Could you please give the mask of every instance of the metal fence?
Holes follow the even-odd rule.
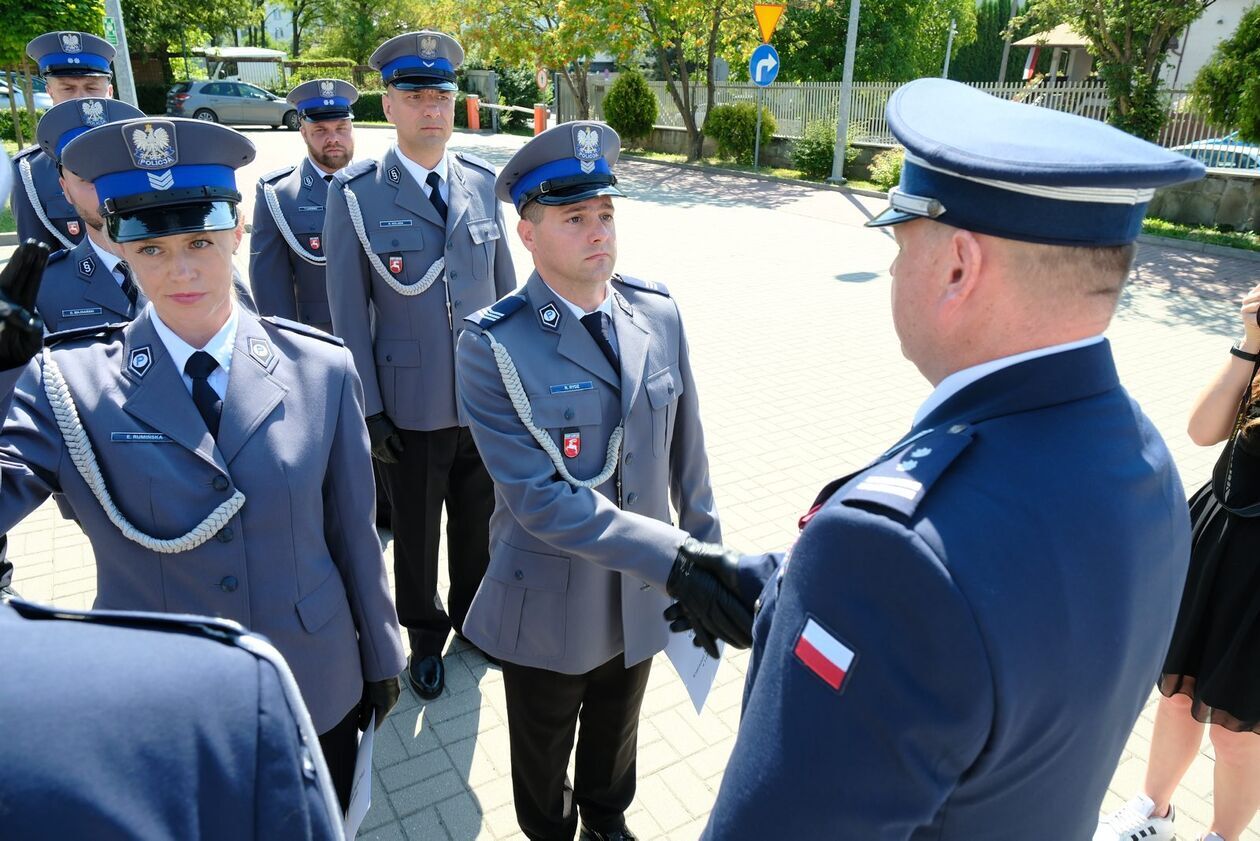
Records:
[[[813,82],[791,84],[775,84],[761,90],[750,83],[718,83],[715,87],[715,105],[755,100],[759,91],[776,120],[776,137],[800,138],[808,124],[819,121],[835,124],[842,87],[839,82]],[[1170,91],[1166,122],[1157,140],[1165,148],[1193,144],[1186,152],[1212,166],[1260,169],[1260,146],[1242,143],[1227,129],[1213,126],[1190,110],[1188,91]],[[1048,85],[1044,79],[1040,84],[976,83],[971,85],[999,98],[1050,108],[1106,122],[1110,114],[1110,101],[1102,82]],[[893,145],[895,141],[884,117],[886,102],[901,83],[854,83],[850,115],[850,142]],[[658,101],[658,127],[684,128],[683,120],[664,81],[648,81]],[[602,119],[602,104],[613,80],[609,77],[589,79],[593,118]],[[576,99],[564,82],[560,82],[557,113],[561,122],[577,118]],[[702,81],[692,85],[698,124],[703,125],[705,114],[705,87]]]

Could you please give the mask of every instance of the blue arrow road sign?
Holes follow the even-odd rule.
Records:
[[[774,82],[780,66],[780,62],[778,54],[774,47],[767,43],[759,46],[752,52],[749,63],[750,78],[756,85],[764,87]]]

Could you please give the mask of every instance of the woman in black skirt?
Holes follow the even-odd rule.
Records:
[[[1260,289],[1258,285],[1243,300],[1241,312],[1245,335],[1199,397],[1192,412],[1188,431],[1192,440],[1203,447],[1228,441],[1215,467],[1213,484],[1191,498],[1194,550],[1175,628],[1159,685],[1162,697],[1157,710],[1144,792],[1102,822],[1094,841],[1139,837],[1146,841],[1173,839],[1172,795],[1199,750],[1205,723],[1215,751],[1213,819],[1205,841],[1236,841],[1260,808],[1260,509],[1260,377],[1255,376],[1260,345]]]

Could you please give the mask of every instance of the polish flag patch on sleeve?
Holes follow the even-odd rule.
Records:
[[[794,654],[803,665],[821,679],[834,690],[841,691],[854,664],[855,652],[819,624],[812,618],[808,618],[795,644]]]

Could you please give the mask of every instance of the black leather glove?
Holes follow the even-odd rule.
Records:
[[[663,613],[664,617],[669,623],[670,630],[677,633],[681,633],[690,630],[694,631],[692,642],[697,647],[703,648],[711,657],[717,658],[720,653],[717,644],[717,640],[694,620],[681,604],[675,603],[666,608]]]
[[[7,370],[23,366],[39,353],[43,344],[43,322],[34,308],[49,252],[48,245],[29,239],[17,248],[0,274],[0,369]]]
[[[752,641],[753,612],[742,603],[736,592],[728,587],[712,572],[701,567],[697,561],[698,556],[712,553],[706,549],[706,545],[689,537],[680,548],[666,584],[667,593],[677,600],[694,627],[713,637],[719,638],[738,648],[748,648]]]
[[[365,682],[363,697],[361,702],[358,723],[358,727],[361,731],[366,730],[373,711],[376,715],[374,729],[379,729],[386,717],[398,701],[401,690],[399,678],[397,676],[381,681]]]
[[[403,452],[404,446],[395,426],[383,412],[366,417],[366,422],[370,440],[372,456],[381,462],[387,464],[397,463]]]
[[[741,553],[720,544],[706,543],[689,538],[680,549],[680,555],[685,555],[699,568],[714,574],[726,588],[736,595],[749,611],[753,612],[755,600],[751,602],[746,600],[741,590],[739,573]]]

